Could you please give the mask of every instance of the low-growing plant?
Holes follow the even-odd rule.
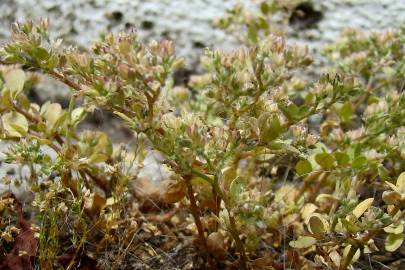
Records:
[[[283,36],[270,35],[250,40],[250,45],[226,53],[207,49],[202,58],[205,74],[192,77],[188,86],[174,86],[173,73],[184,61],[175,56],[173,41],[141,43],[135,33],[107,34],[88,51],[63,46],[61,41],[49,38],[47,20],[13,25],[11,41],[1,49],[1,61],[6,65],[1,68],[1,139],[10,143],[5,160],[28,168],[30,173],[18,180],[27,182],[36,199],[25,209],[31,213],[32,233],[28,239],[38,250],[18,244],[19,224],[29,222],[22,216],[13,215],[13,209],[21,212],[17,199],[9,195],[0,201],[3,220],[0,224],[3,267],[36,263],[43,269],[59,268],[72,269],[82,264],[88,267],[121,268],[114,261],[121,263],[131,257],[151,258],[159,254],[151,246],[159,234],[169,234],[179,243],[160,238],[163,252],[173,250],[187,237],[178,227],[196,237],[193,243],[195,250],[193,268],[268,269],[347,269],[364,255],[378,251],[377,239],[384,236],[386,252],[395,252],[403,242],[405,191],[405,94],[404,29],[369,34],[351,30],[344,33],[342,39],[324,50],[333,63],[321,77],[313,80],[301,74],[312,68],[312,58],[306,48],[288,45]],[[79,131],[77,127],[95,109],[111,111],[133,132],[135,149],[113,145],[106,134],[92,130]],[[23,91],[38,80],[38,72],[66,84],[73,92],[67,109],[56,103],[34,104]],[[147,211],[141,207],[142,179],[137,176],[147,152],[158,151],[170,176],[148,201]],[[268,6],[261,6],[264,15],[273,10]],[[320,125],[314,124],[314,118],[320,119]]]

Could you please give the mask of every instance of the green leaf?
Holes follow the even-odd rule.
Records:
[[[64,112],[60,104],[47,102],[43,105],[42,105],[40,113],[42,117],[46,120],[46,126],[49,132],[52,132],[56,130],[63,122],[66,118],[67,117],[66,112]]]
[[[351,102],[347,101],[338,111],[338,113],[342,121],[345,122],[349,121],[353,114],[353,110]]]
[[[402,234],[404,230],[404,223],[402,222],[403,223],[396,224],[392,224],[384,228],[384,231],[391,234]]]
[[[301,120],[302,117],[300,109],[294,104],[293,103],[286,106],[282,104],[278,104],[278,107],[287,118],[291,121],[296,121]]]
[[[0,105],[0,107],[7,109],[13,110],[12,109],[13,107],[11,102],[13,99],[11,95],[13,95],[12,94],[10,90],[11,89],[3,88],[1,92]],[[1,87],[0,89],[1,91]]]
[[[315,160],[322,168],[326,170],[330,170],[334,165],[335,158],[330,154],[328,153],[320,153],[315,156]]]
[[[233,203],[237,202],[240,195],[245,189],[245,179],[239,176],[240,177],[237,177],[232,181],[230,185],[229,192],[231,200]]]
[[[300,176],[308,174],[312,171],[312,167],[311,163],[307,160],[301,160],[296,164],[295,168],[297,172]]]
[[[273,114],[271,114],[265,113],[260,116],[258,120],[260,133],[260,137],[261,141],[268,143],[276,139],[280,136],[283,127],[282,126],[277,116]]]
[[[336,152],[335,151],[334,156],[339,166],[344,166],[348,165],[350,161],[350,156],[345,153],[340,152]]]
[[[389,171],[381,164],[378,167],[378,174],[380,178],[382,181],[386,181],[389,175]]]
[[[300,249],[303,248],[307,248],[315,244],[316,243],[316,239],[314,237],[306,236],[300,236],[297,240],[293,241],[290,241],[289,244],[292,248],[296,248]]]
[[[308,227],[311,233],[315,235],[315,237],[319,238],[324,236],[328,229],[328,223],[323,217],[318,214],[313,214],[309,219],[308,223]]]
[[[250,41],[254,43],[257,43],[258,42],[258,38],[257,29],[252,25],[251,24],[248,28],[247,36]]]
[[[367,158],[363,156],[360,156],[356,158],[352,163],[352,167],[355,169],[359,169],[364,166],[367,162]]]
[[[358,218],[360,218],[363,214],[372,204],[374,200],[374,198],[368,198],[363,201],[356,206],[353,211],[353,215]]]
[[[105,162],[112,154],[113,149],[112,144],[108,137],[105,133],[98,131],[84,131],[81,135],[80,144],[79,142],[80,149],[80,153],[82,157],[87,158],[87,162],[92,163],[96,163]]]
[[[97,163],[106,161],[111,155],[112,153],[112,144],[107,135],[103,133],[98,133],[99,135],[97,142],[98,143],[94,146],[95,152],[91,155],[90,160],[93,163]]]
[[[348,232],[352,233],[356,233],[362,230],[361,229],[361,228],[353,222],[346,219],[341,219],[341,223]]]
[[[404,234],[402,233],[398,234],[388,234],[388,235],[385,241],[385,247],[386,251],[391,252],[393,252],[399,248],[402,244],[404,240]]]
[[[82,107],[78,107],[72,111],[71,120],[71,124],[74,126],[81,122],[85,117],[86,116],[86,112],[84,108]]]
[[[130,118],[126,115],[120,112],[116,111],[113,112],[113,113],[122,119],[130,123],[134,122],[132,121],[134,120]]]
[[[37,47],[33,52],[34,57],[38,59],[40,63],[41,62],[45,62],[49,59],[50,55],[47,50],[41,47]]]
[[[25,73],[20,69],[15,69],[7,72],[3,75],[5,80],[5,84],[7,88],[11,91],[13,97],[15,98],[23,89],[26,78]]]
[[[267,30],[269,29],[269,25],[266,19],[262,17],[261,17],[259,18],[258,19],[258,24],[261,29]]]
[[[260,9],[263,14],[266,15],[271,11],[271,8],[267,2],[262,2],[260,6]]]
[[[24,115],[21,114],[16,112],[10,112],[5,114],[1,117],[2,121],[3,127],[9,137],[15,137],[19,138],[25,135],[28,131],[28,129],[29,125],[27,120]]]

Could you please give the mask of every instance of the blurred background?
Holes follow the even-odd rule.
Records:
[[[124,30],[135,29],[143,40],[160,39],[170,39],[176,42],[177,54],[186,57],[187,66],[176,75],[179,84],[186,83],[190,74],[195,73],[198,69],[198,60],[204,47],[224,49],[229,49],[239,44],[237,40],[231,35],[213,25],[214,20],[224,15],[226,10],[238,3],[253,8],[257,1],[253,0],[99,0],[0,0],[0,45],[9,38],[11,22],[42,18],[50,18],[51,32],[54,38],[60,37],[66,42],[84,48],[90,47],[92,42],[98,38],[101,33],[109,31],[117,32]],[[298,6],[301,16],[290,19],[293,30],[290,36],[290,42],[305,43],[316,54],[319,50],[320,45],[336,39],[344,28],[351,27],[377,31],[386,28],[398,26],[399,22],[405,21],[405,0],[312,0]],[[47,83],[36,93],[32,93],[37,102],[42,103],[49,99],[67,104],[67,89]]]

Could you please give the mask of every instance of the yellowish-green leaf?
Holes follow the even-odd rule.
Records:
[[[108,157],[106,154],[102,153],[99,153],[97,152],[92,155],[91,156],[88,161],[90,162],[88,163],[100,163],[105,161],[109,158]]]
[[[311,163],[307,160],[300,160],[296,165],[295,169],[300,176],[308,174],[312,171],[312,167]]]
[[[384,231],[391,234],[399,234],[403,233],[404,229],[404,225],[402,222],[398,224],[392,224],[384,228]]]
[[[386,239],[385,242],[385,247],[386,251],[393,252],[399,248],[402,244],[404,239],[404,234],[402,233],[398,234],[389,234]]]
[[[353,113],[352,103],[350,102],[346,102],[338,111],[339,116],[341,117],[342,121],[347,122],[352,117]]]
[[[330,170],[333,166],[335,161],[335,159],[331,154],[327,153],[320,153],[315,156],[315,160],[322,168],[326,170]]]
[[[347,231],[352,233],[356,233],[360,231],[361,231],[361,227],[359,227],[354,219],[356,219],[357,218],[352,215],[350,215],[345,219],[341,219],[340,221],[342,225]]]
[[[371,206],[374,200],[374,198],[369,198],[367,199],[366,199],[357,205],[353,211],[353,215],[358,218],[362,216],[365,211]]]
[[[124,120],[128,122],[132,122],[133,120],[126,115],[120,112],[116,111],[112,112]]]
[[[350,157],[345,153],[340,152],[336,152],[335,151],[334,156],[339,166],[346,166],[350,161]]]
[[[296,240],[288,242],[291,247],[300,249],[303,248],[307,248],[315,244],[316,243],[316,239],[314,237],[306,236],[301,236]]]
[[[20,138],[28,132],[28,129],[29,125],[27,120],[24,115],[21,114],[16,112],[10,112],[5,114],[4,114],[1,119],[2,119],[3,128],[4,128],[8,136]]]
[[[237,177],[231,182],[229,190],[231,199],[234,202],[238,201],[239,195],[244,191],[245,185],[245,181],[243,177]]]
[[[71,124],[74,125],[78,124],[81,121],[85,118],[86,114],[86,112],[84,108],[82,107],[78,107],[72,111],[71,120]]]
[[[0,106],[1,107],[9,109],[12,109],[12,104],[11,102],[13,98],[11,97],[11,93],[9,89],[6,88],[1,91]]]
[[[405,193],[405,172],[402,172],[399,176],[396,183],[396,186],[400,189],[401,193]]]
[[[359,258],[361,254],[360,251],[360,249],[357,249],[355,253],[352,258],[352,259],[350,263],[351,264],[357,261]],[[349,245],[345,247],[343,253],[343,257],[346,258],[350,250],[351,246],[352,245]]]
[[[107,160],[111,156],[113,151],[111,142],[106,134],[102,132],[98,131],[84,131],[81,135],[79,146],[80,146],[80,155],[88,161],[85,162],[96,163],[103,162]]]
[[[57,103],[52,103],[48,102],[43,105],[42,105],[40,113],[42,117],[46,120],[46,124],[48,131],[52,131],[57,128],[57,124],[60,124],[62,116],[63,117],[67,117],[65,116],[63,111],[61,105]]]
[[[329,226],[328,222],[322,216],[318,214],[314,214],[309,218],[308,227],[311,233],[315,235],[314,236],[318,238],[324,236],[324,235],[327,231]]]
[[[4,74],[5,84],[7,88],[11,91],[13,97],[16,97],[23,89],[26,78],[25,73],[20,69],[14,69],[9,71]]]
[[[91,155],[90,160],[93,163],[97,163],[106,161],[111,155],[112,153],[112,145],[107,135],[103,133],[100,133],[97,143],[94,147],[95,152]]]

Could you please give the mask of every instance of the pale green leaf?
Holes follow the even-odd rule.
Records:
[[[303,248],[307,248],[315,244],[316,243],[316,239],[314,237],[306,236],[299,236],[297,240],[291,241],[290,240],[289,245],[293,248],[297,248],[299,249]]]
[[[71,124],[74,125],[78,124],[80,122],[85,118],[86,114],[86,112],[84,108],[82,107],[78,107],[72,111],[71,120]]]
[[[358,218],[360,218],[364,213],[372,204],[374,200],[374,198],[369,198],[367,199],[366,199],[357,205],[353,211],[353,215]]]
[[[237,177],[231,182],[229,190],[231,199],[235,203],[238,199],[240,195],[244,190],[245,186],[245,182],[244,178],[241,177]]]
[[[12,96],[15,97],[23,90],[24,85],[26,78],[25,73],[20,69],[14,69],[7,72],[3,75],[5,80],[5,84],[8,89],[12,92]]]
[[[397,180],[396,185],[399,189],[402,192],[400,193],[405,193],[405,172],[402,172],[399,176]]]
[[[10,112],[5,114],[1,117],[2,121],[3,127],[6,132],[8,136],[20,138],[28,132],[28,129],[29,125],[27,120],[24,115],[21,114],[16,112]]]
[[[360,251],[360,249],[357,249],[350,263],[351,264],[357,261],[359,258],[361,254]],[[348,254],[351,247],[351,245],[349,245],[345,247],[343,253],[343,257],[346,258]]]
[[[404,224],[402,223],[398,223],[400,224],[392,224],[384,228],[384,231],[391,234],[399,234],[403,233],[404,229]]]
[[[385,249],[390,252],[393,252],[399,248],[402,244],[404,239],[404,234],[402,233],[398,233],[400,234],[389,234],[386,239],[385,242]]]

